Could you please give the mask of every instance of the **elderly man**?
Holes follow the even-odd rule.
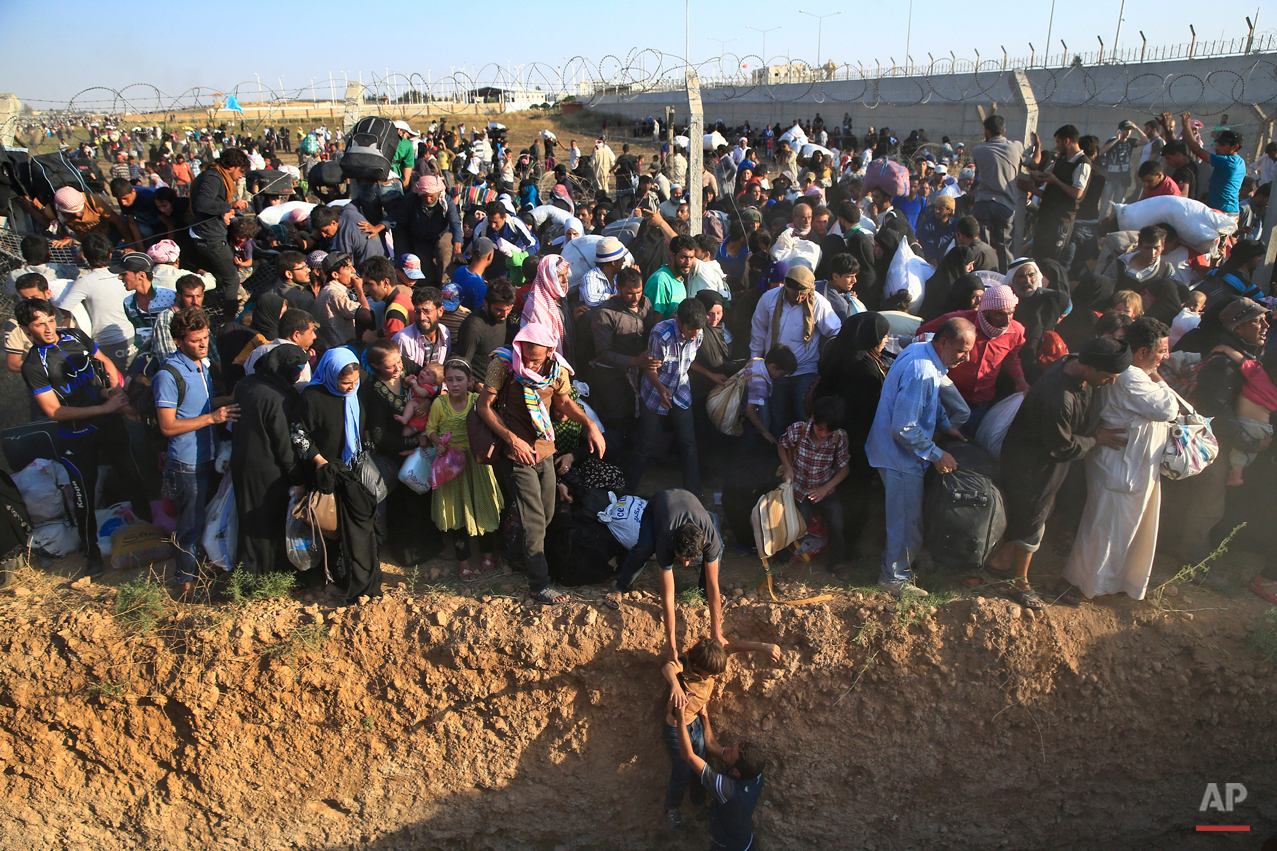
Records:
[[[1109,338],[1094,338],[1082,346],[1079,352],[1058,360],[1029,390],[1006,435],[1001,450],[1001,486],[1007,510],[1007,525],[1003,545],[984,568],[994,582],[1005,583],[1010,597],[1026,609],[1039,610],[1046,606],[1029,584],[1028,571],[1034,553],[1039,549],[1058,492],[1073,461],[1084,457],[1096,446],[1120,449],[1127,445],[1126,430],[1099,428],[1101,406],[1094,388],[1111,385],[1133,364],[1131,348],[1126,342]]]
[[[779,438],[793,422],[803,419],[803,401],[808,389],[816,379],[820,348],[823,342],[837,335],[842,324],[826,298],[815,291],[815,276],[809,268],[796,265],[787,272],[783,286],[774,288],[763,294],[753,312],[750,346],[751,357],[764,357],[771,348],[779,344],[787,345],[797,357],[797,369],[791,374],[774,380],[769,405],[771,409],[770,431]]]
[[[439,284],[447,280],[447,270],[453,258],[461,254],[463,234],[460,215],[455,202],[445,194],[445,186],[442,178],[433,174],[425,174],[416,178],[412,185],[412,192],[394,203],[395,209],[390,218],[396,222],[394,230],[394,242],[397,252],[416,255],[422,262],[425,283]]]
[[[960,432],[951,426],[940,400],[941,381],[949,370],[965,362],[975,343],[976,328],[969,320],[954,315],[941,324],[930,342],[911,344],[898,356],[887,373],[866,447],[869,464],[878,469],[886,489],[887,545],[882,556],[879,587],[896,597],[928,595],[912,581],[911,564],[922,542],[923,483],[928,463],[943,475],[958,468],[954,457],[937,446],[934,437],[942,433],[961,440]]]
[[[570,397],[572,368],[554,351],[556,339],[549,328],[533,322],[520,330],[510,347],[495,350],[477,406],[478,415],[502,444],[503,466],[513,502],[517,505],[522,526],[523,546],[531,599],[551,606],[567,598],[552,587],[544,549],[545,533],[554,512],[556,489],[553,412],[579,423],[586,445],[601,458],[606,453],[603,438],[596,425]]]

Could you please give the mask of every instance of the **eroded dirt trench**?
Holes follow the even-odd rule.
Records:
[[[114,588],[88,586],[0,599],[0,849],[645,849],[710,846],[707,833],[685,804],[690,835],[681,840],[665,831],[660,808],[669,766],[659,735],[664,695],[659,673],[659,615],[654,597],[628,602],[619,614],[582,601],[544,610],[502,597],[394,596],[359,607],[335,608],[293,600],[170,612],[146,635],[124,625],[113,615]],[[1152,849],[1260,848],[1277,826],[1277,677],[1249,640],[1261,604],[1196,592],[1196,615],[1166,614],[1130,602],[1054,609],[1034,620],[1001,599],[963,599],[900,611],[880,597],[849,596],[800,608],[730,599],[726,619],[736,635],[782,645],[783,662],[736,656],[720,680],[712,707],[720,738],[748,737],[771,754],[755,826],[764,849]],[[1198,812],[1206,783],[1245,783],[1248,796],[1232,813]],[[692,635],[708,631],[705,609],[681,609]],[[1249,824],[1250,833],[1200,834],[1196,824]]]

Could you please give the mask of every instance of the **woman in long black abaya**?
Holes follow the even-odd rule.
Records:
[[[282,345],[271,351],[259,361],[255,374],[247,377],[236,385],[234,397],[240,408],[240,416],[232,431],[231,471],[239,518],[237,561],[248,572],[258,575],[291,569],[285,551],[285,529],[290,485],[301,483],[298,461],[290,436],[290,423],[296,419],[300,397],[293,386],[306,362],[305,353],[296,345]]]
[[[361,596],[380,597],[382,578],[376,522],[377,502],[375,496],[361,483],[357,470],[368,437],[358,394],[360,380],[358,359],[349,348],[340,347],[327,351],[315,369],[314,377],[302,394],[299,419],[292,426],[293,443],[302,456],[315,464],[310,474],[312,485],[322,493],[333,493],[336,499],[338,547],[329,547],[327,566],[334,583],[343,591],[347,604],[355,603]]]

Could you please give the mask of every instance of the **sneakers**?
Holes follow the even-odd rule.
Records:
[[[880,580],[878,584],[879,588],[894,597],[920,597],[929,596],[928,592],[918,587],[910,580],[901,580],[892,582]]]
[[[684,823],[682,819],[680,811],[670,811],[666,810],[666,819],[667,825],[674,833],[683,833],[685,829]]]

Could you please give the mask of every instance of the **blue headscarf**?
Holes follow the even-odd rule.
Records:
[[[339,375],[349,365],[359,363],[358,358],[349,348],[339,347],[326,352],[317,365],[308,386],[323,386],[332,394],[345,400],[344,420],[345,438],[342,453],[342,462],[349,465],[361,450],[359,431],[360,405],[358,398],[358,383],[350,394],[344,395],[338,385]]]

